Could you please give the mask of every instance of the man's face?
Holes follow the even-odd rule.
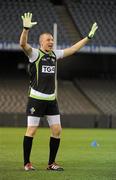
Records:
[[[54,44],[53,36],[49,34],[43,34],[41,38],[41,42],[40,43],[41,47],[43,50],[48,52],[52,50],[53,48],[53,42]]]

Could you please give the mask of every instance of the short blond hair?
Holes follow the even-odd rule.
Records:
[[[52,37],[52,34],[48,32],[46,32],[42,33],[39,37],[39,43],[41,46],[41,42],[44,35],[51,35]]]

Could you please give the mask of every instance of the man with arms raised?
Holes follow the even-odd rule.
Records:
[[[29,71],[30,79],[30,90],[28,99],[27,110],[27,128],[23,143],[24,161],[24,168],[26,171],[31,170],[35,170],[30,161],[30,157],[32,146],[32,142],[35,134],[39,125],[40,119],[42,116],[46,116],[49,125],[52,133],[51,134],[49,145],[49,158],[48,163],[47,170],[60,171],[64,170],[60,165],[56,164],[55,160],[56,156],[60,143],[61,126],[59,110],[55,92],[55,81],[56,65],[56,61],[63,58],[71,55],[80,50],[83,46],[87,44],[94,35],[98,27],[96,22],[94,23],[87,37],[84,38],[72,46],[68,48],[60,50],[53,50],[54,40],[52,34],[46,32],[40,35],[39,40],[39,45],[40,45],[39,49],[35,49],[28,44],[28,35],[30,30],[33,26],[37,24],[37,22],[32,22],[32,13],[26,13],[22,16],[23,24],[23,30],[21,34],[20,41],[20,45],[23,50],[29,59],[30,67],[30,73]]]

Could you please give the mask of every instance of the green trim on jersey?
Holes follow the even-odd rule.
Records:
[[[30,94],[29,97],[36,99],[43,100],[51,101],[56,99],[56,96],[55,95],[51,97],[45,97],[47,98],[40,96],[38,96]]]
[[[41,60],[42,56],[46,55],[45,54],[39,50],[39,57],[35,62],[36,68],[37,80],[37,86],[38,84],[39,74],[38,70],[40,70],[38,68],[40,60]]]

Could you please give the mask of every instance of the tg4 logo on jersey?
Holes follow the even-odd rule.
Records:
[[[49,66],[43,65],[42,68],[42,73],[55,73],[55,66]]]

